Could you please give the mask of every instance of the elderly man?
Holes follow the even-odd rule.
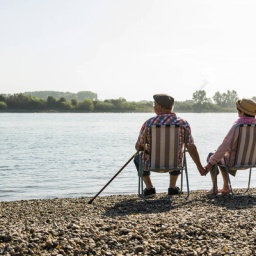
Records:
[[[192,159],[196,165],[199,172],[203,175],[205,174],[205,170],[202,165],[200,159],[194,140],[192,136],[191,129],[189,123],[185,120],[179,117],[173,112],[174,102],[174,98],[169,95],[165,94],[156,94],[153,96],[154,102],[154,109],[156,116],[153,117],[144,122],[141,128],[135,147],[138,152],[144,149],[144,145],[147,144],[149,133],[149,129],[151,125],[180,125],[185,126],[186,130],[187,142],[186,147]],[[146,186],[143,192],[145,196],[153,196],[157,193],[155,189],[150,178],[150,171],[145,170],[143,174],[143,180]],[[170,173],[170,181],[168,191],[168,195],[175,195],[180,194],[180,189],[176,186],[176,182],[179,175],[181,171],[174,171]],[[146,169],[149,169],[149,155],[146,151],[145,159]],[[139,167],[139,154],[137,154],[134,160],[135,165],[138,171]],[[146,132],[146,141],[144,141],[144,135]]]

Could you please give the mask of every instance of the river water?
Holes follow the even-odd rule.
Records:
[[[142,123],[153,115],[153,113],[100,113],[94,114],[78,113],[0,113],[0,138],[1,142],[0,151],[0,201],[55,198],[70,197],[93,196],[113,177],[135,152],[134,146]],[[237,117],[237,113],[209,113],[205,114],[191,113],[176,114],[187,120],[191,125],[193,136],[199,152],[203,165],[206,165],[206,158],[209,152],[216,149]],[[100,195],[129,194],[137,193],[138,182],[137,175],[133,162],[130,162],[127,166],[106,188]],[[189,155],[187,156],[190,190],[209,189],[211,185],[210,176],[200,176]],[[152,173],[152,180],[158,192],[166,192],[168,187],[168,174],[158,174]],[[236,177],[231,179],[233,187],[246,187],[248,178],[248,171],[238,172]]]

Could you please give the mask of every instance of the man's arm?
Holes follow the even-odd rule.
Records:
[[[205,175],[206,173],[206,171],[202,165],[200,159],[197,149],[196,145],[194,144],[187,144],[186,146],[189,153],[192,159],[196,165],[198,170],[199,171],[201,175]]]

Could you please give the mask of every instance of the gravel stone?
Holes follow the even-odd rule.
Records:
[[[256,188],[251,188],[248,194],[242,194],[242,189],[234,189],[235,196],[225,195],[207,196],[205,191],[191,191],[190,199],[186,200],[186,193],[179,196],[170,197],[163,193],[157,194],[155,198],[146,201],[135,195],[124,195],[100,196],[95,199],[92,204],[88,204],[90,198],[86,197],[76,198],[61,198],[41,200],[26,200],[6,202],[0,202],[0,255],[14,256],[21,255],[63,256],[70,255],[111,255],[115,256],[152,255],[208,255],[256,255]]]

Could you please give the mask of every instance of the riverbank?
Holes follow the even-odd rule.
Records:
[[[131,255],[256,255],[256,188],[250,190],[249,195],[240,194],[232,198],[226,195],[206,196],[204,191],[192,191],[189,200],[185,200],[186,193],[180,196],[168,197],[163,193],[145,202],[136,195],[122,195],[102,197],[97,197],[92,204],[87,204],[91,198],[86,197],[78,198],[69,198],[4,202],[0,202],[0,255]],[[235,189],[235,193],[242,192]]]

